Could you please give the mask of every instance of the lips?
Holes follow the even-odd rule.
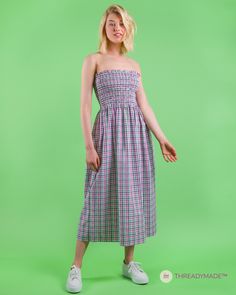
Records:
[[[123,35],[119,33],[118,33],[113,35],[117,37],[119,37]]]

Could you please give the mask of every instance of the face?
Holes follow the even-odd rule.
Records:
[[[121,43],[123,40],[125,33],[126,30],[122,20],[121,16],[114,13],[110,13],[107,18],[105,27],[106,29],[106,33],[109,40],[114,43]]]

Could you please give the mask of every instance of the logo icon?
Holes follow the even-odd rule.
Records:
[[[160,275],[160,280],[165,283],[169,283],[172,279],[173,277],[172,273],[168,270],[165,270],[161,272]]]

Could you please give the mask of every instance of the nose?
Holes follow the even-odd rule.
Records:
[[[120,26],[119,24],[115,24],[114,26],[114,30],[117,31]]]

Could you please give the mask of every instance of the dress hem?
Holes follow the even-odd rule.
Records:
[[[100,239],[102,238],[96,239],[91,239],[79,237],[77,237],[77,240],[84,241],[93,242],[120,242],[120,243],[120,246],[130,246],[140,244],[144,244],[146,242],[146,238],[156,236],[157,234],[157,232],[152,232],[154,233],[151,233],[145,236],[143,240],[139,240],[139,241],[132,244],[123,243],[118,239]]]

